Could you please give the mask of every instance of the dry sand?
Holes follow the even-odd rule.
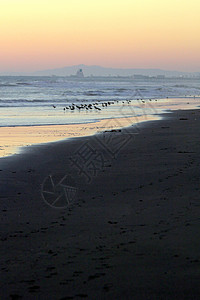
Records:
[[[164,120],[141,123],[139,127],[88,137],[30,147],[28,151],[12,157],[0,159],[0,173],[1,247],[0,259],[1,270],[0,293],[1,299],[152,299],[200,299],[199,281],[200,277],[200,205],[199,201],[200,183],[199,177],[200,171],[200,110],[178,111],[164,116]],[[41,189],[48,189],[48,174],[62,177],[66,174],[72,178],[67,184],[76,188],[75,198],[65,197],[73,202],[64,209],[53,208],[44,201],[53,201],[46,193],[41,196]],[[60,185],[55,197],[66,188]],[[85,159],[84,169],[80,170],[81,160]],[[90,155],[84,151],[89,146],[91,151]],[[58,201],[52,205],[65,204]],[[79,163],[75,167],[73,162]]]

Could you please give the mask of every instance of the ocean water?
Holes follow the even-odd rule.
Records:
[[[5,126],[22,126],[60,124],[83,123],[94,122],[104,118],[122,117],[132,115],[154,114],[174,106],[177,108],[183,106],[182,98],[185,97],[187,102],[184,105],[191,103],[198,105],[198,98],[200,95],[200,79],[172,78],[159,79],[155,78],[142,80],[125,78],[114,78],[110,77],[104,78],[87,78],[79,79],[71,77],[7,77],[0,77],[0,127]],[[73,104],[79,106],[82,104],[93,104],[92,109],[63,109]],[[101,105],[106,102],[112,102],[110,105],[104,106]],[[94,106],[101,108],[96,110]]]

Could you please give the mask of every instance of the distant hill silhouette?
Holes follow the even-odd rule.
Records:
[[[2,75],[25,75],[46,76],[50,76],[54,75],[59,76],[66,76],[75,75],[77,71],[77,70],[82,69],[85,76],[121,76],[144,75],[154,76],[161,75],[169,76],[194,75],[200,75],[200,73],[191,73],[187,72],[173,71],[158,69],[151,69],[129,68],[109,68],[93,65],[89,66],[87,65],[81,64],[79,65],[69,66],[61,68],[44,70],[33,72],[15,72],[0,73]]]
[[[123,68],[125,69],[119,68],[108,68],[94,65],[90,66],[82,64],[78,65],[66,67],[55,69],[39,71],[40,72],[35,72],[35,74],[40,75],[55,75],[60,76],[75,75],[78,69],[82,69],[84,73],[85,76],[92,76],[90,75],[97,76],[130,76],[135,74],[146,75],[160,75],[173,76],[177,76],[187,74],[187,73],[175,71],[169,71],[158,69],[129,69]]]

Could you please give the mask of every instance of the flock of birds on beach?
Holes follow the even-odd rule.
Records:
[[[80,105],[73,103],[72,104],[67,106],[63,108],[64,112],[67,111],[76,111],[74,110],[83,111],[90,111],[92,110],[101,111],[102,109],[114,104],[121,102],[121,104],[130,104],[132,100],[125,100],[121,101],[117,100],[116,101],[100,102],[100,99],[99,102],[92,103],[86,104],[80,104]],[[147,102],[143,99],[138,99],[136,100],[141,102],[140,103],[146,104],[145,103]],[[149,101],[157,101],[157,99],[146,99]],[[53,104],[53,108],[56,108],[55,104],[54,106]]]
[[[63,109],[64,111],[69,109],[72,110],[78,109],[79,111],[82,110],[90,110],[94,109],[100,111],[103,107],[107,107],[109,105],[114,104],[114,102],[112,102],[108,101],[110,102],[97,103],[99,102],[94,103],[90,104],[92,103],[86,104],[81,104],[79,105],[72,103],[72,105],[67,106]],[[101,107],[97,106],[101,104]]]
[[[119,104],[121,103],[122,105],[129,104],[133,101],[138,104],[142,104],[144,105],[150,102],[154,102],[153,101],[157,102],[159,100],[150,98],[149,99],[145,99],[139,98],[141,99],[129,100],[117,100],[113,101],[101,102],[101,100],[98,100],[98,102],[86,104],[80,104],[80,105],[73,103],[72,104],[65,107],[63,109],[64,112],[69,111],[73,111],[77,110],[79,111],[83,110],[88,111],[94,110],[97,111],[101,111],[102,109],[114,104]],[[193,98],[196,99],[196,96],[194,95],[195,96],[189,95]],[[56,108],[56,106],[52,104],[53,108]],[[167,99],[170,97],[164,97]],[[190,104],[188,101],[187,104]]]

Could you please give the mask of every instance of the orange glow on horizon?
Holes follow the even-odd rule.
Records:
[[[28,1],[22,0],[1,0],[0,25],[1,30],[0,41],[1,46],[0,57],[0,71],[12,71],[35,70],[60,67],[82,63],[101,65],[110,67],[149,68],[155,68],[176,69],[190,71],[198,71],[200,67],[199,55],[200,51],[199,28],[199,20],[200,2],[196,0],[187,1],[171,0],[166,1],[154,0],[141,0],[136,3],[132,0],[102,0],[100,4],[90,0],[75,0],[71,1],[59,0]]]

